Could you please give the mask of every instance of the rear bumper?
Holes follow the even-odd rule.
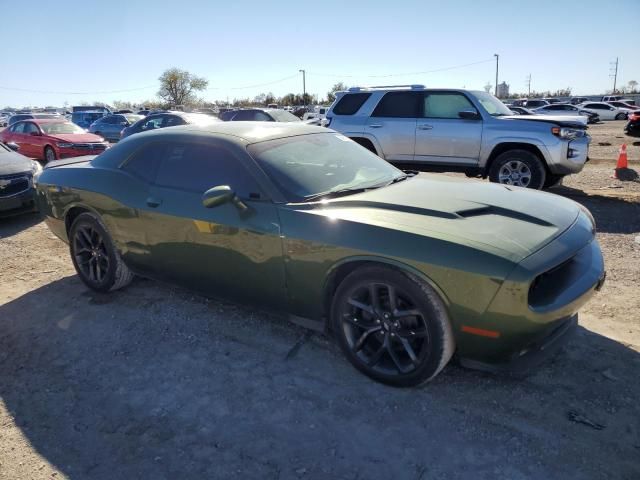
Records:
[[[518,352],[513,354],[510,358],[503,362],[495,363],[489,363],[471,359],[460,358],[460,363],[463,367],[495,373],[505,373],[517,375],[523,375],[528,373],[553,356],[565,345],[575,331],[578,323],[578,316],[576,313],[574,316],[559,320],[552,330],[539,338],[526,345]]]

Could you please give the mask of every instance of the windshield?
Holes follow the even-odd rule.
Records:
[[[482,92],[474,91],[475,92],[470,92],[481,104],[488,113],[493,116],[512,115],[513,113],[502,102],[492,95],[486,92]]]
[[[219,123],[220,121],[219,119],[205,114],[183,114],[182,116],[189,124],[202,125],[207,125],[215,123]]]
[[[55,123],[40,123],[39,125],[45,134],[55,135],[56,134],[81,134],[86,132],[83,129],[74,124],[70,122],[57,122]]]
[[[300,122],[301,120],[290,112],[283,110],[270,110],[269,113],[276,121],[281,122]]]
[[[145,117],[143,115],[131,114],[124,114],[124,116],[130,124],[132,124]]]
[[[394,167],[376,155],[344,136],[336,133],[320,133],[276,139],[249,145],[249,152],[290,202],[299,202],[316,195],[341,190],[379,187],[405,176],[403,172]]]

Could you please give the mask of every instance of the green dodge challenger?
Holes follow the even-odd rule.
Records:
[[[604,282],[604,266],[591,214],[577,203],[557,196],[508,186],[404,173],[340,134],[322,127],[232,121],[205,127],[174,127],[132,136],[99,155],[51,162],[37,179],[37,200],[51,230],[70,246],[70,256],[83,283],[100,293],[124,287],[136,275],[169,281],[203,293],[282,312],[295,322],[332,333],[354,367],[376,380],[396,386],[418,385],[435,377],[454,355],[462,365],[493,371],[526,371],[559,347],[577,324],[577,311]]]

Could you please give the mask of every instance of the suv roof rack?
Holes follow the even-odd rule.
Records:
[[[351,87],[347,90],[350,92],[355,92],[364,90],[383,89],[398,89],[409,88],[413,90],[421,90],[426,88],[425,85],[419,84],[408,84],[406,85],[383,85],[379,86],[359,87]]]

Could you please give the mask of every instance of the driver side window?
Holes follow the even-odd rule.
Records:
[[[142,123],[141,128],[140,126],[141,131],[145,131],[150,130],[157,129],[162,127],[163,117],[159,116],[157,117],[153,117]]]
[[[430,93],[425,96],[424,103],[424,117],[429,118],[460,119],[459,112],[464,111],[471,111],[478,112],[473,105],[464,95],[456,93]]]

